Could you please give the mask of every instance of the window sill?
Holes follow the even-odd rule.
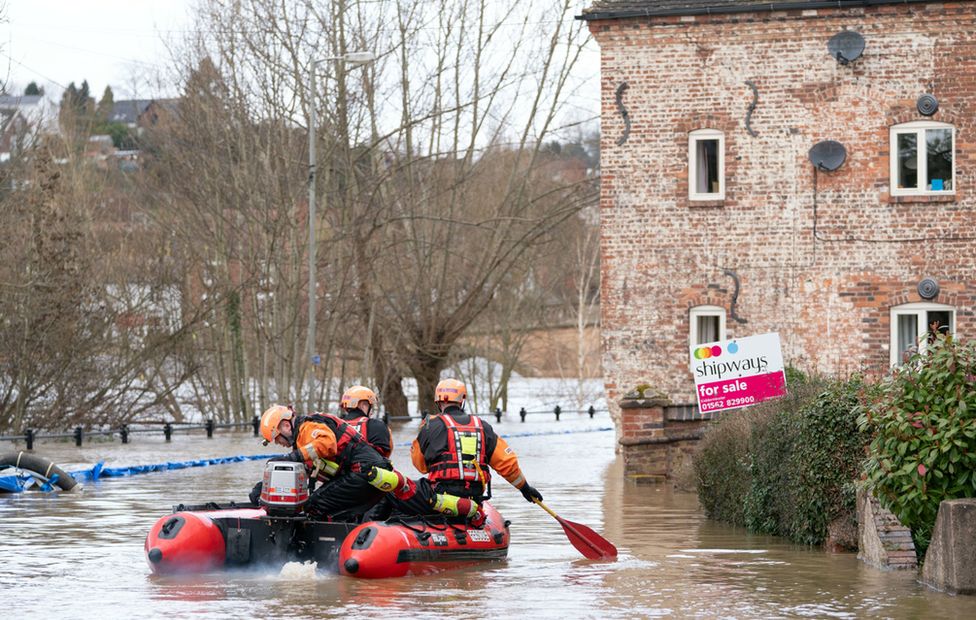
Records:
[[[889,196],[888,202],[897,204],[904,203],[945,203],[956,202],[957,198],[956,194],[918,194],[914,195],[893,195]]]
[[[706,208],[725,207],[725,199],[704,200],[696,199],[688,199],[688,206],[694,208]]]

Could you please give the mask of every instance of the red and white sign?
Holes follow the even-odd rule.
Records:
[[[779,336],[776,332],[750,337],[690,346],[691,368],[695,378],[696,390],[700,411],[711,412],[754,405],[760,402],[786,394],[786,382]]]

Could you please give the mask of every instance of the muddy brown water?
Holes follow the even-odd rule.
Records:
[[[860,564],[852,554],[831,554],[771,537],[757,536],[705,519],[693,494],[675,492],[666,487],[625,484],[611,431],[593,431],[609,422],[582,418],[558,422],[503,422],[495,427],[504,435],[531,432],[561,433],[509,439],[529,480],[544,493],[548,505],[566,518],[587,524],[617,544],[621,555],[616,563],[582,560],[554,520],[496,478],[494,503],[513,526],[508,560],[430,575],[377,581],[363,581],[305,569],[223,572],[187,577],[155,577],[149,571],[142,545],[150,525],[177,503],[244,498],[263,468],[260,461],[170,471],[90,483],[81,494],[0,494],[0,590],[4,618],[303,618],[450,618],[482,616],[492,618],[780,618],[807,617],[976,618],[976,598],[945,596],[917,584],[913,573],[882,572]],[[226,433],[209,440],[199,435],[177,435],[170,444],[140,435],[129,446],[106,442],[76,448],[71,444],[39,443],[35,451],[69,467],[101,461],[114,466],[269,452],[247,433]],[[398,444],[393,461],[414,475],[405,446]],[[397,444],[412,440],[416,424],[394,427]]]

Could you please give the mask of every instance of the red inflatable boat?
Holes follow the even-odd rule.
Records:
[[[458,564],[506,558],[509,540],[508,523],[487,503],[482,504],[486,521],[477,527],[461,519],[442,516],[400,517],[382,522],[352,523],[315,521],[301,511],[309,496],[305,466],[294,462],[269,461],[265,469],[259,506],[218,505],[176,506],[173,514],[159,519],[150,530],[145,543],[147,558],[154,573],[202,572],[225,566],[257,564],[283,564],[289,561],[316,561],[318,566],[340,571],[346,575],[364,578],[378,578],[428,573]]]
[[[386,578],[437,572],[445,567],[477,561],[505,559],[509,542],[508,525],[490,504],[484,502],[482,506],[486,517],[484,526],[476,528],[442,519],[437,523],[430,520],[408,519],[365,523],[352,530],[342,543],[338,557],[340,572],[345,575],[364,578]]]
[[[441,517],[396,518],[382,522],[374,521],[361,524],[313,521],[302,516],[270,516],[263,507],[227,505],[177,506],[173,514],[162,517],[152,527],[145,541],[146,555],[153,572],[161,574],[211,571],[219,568],[262,564],[282,565],[286,562],[314,560],[320,567],[338,571],[345,575],[362,578],[380,578],[430,573],[474,562],[505,559],[509,542],[508,524],[490,504],[484,502],[485,524],[478,528]]]

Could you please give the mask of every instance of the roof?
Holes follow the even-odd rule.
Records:
[[[24,106],[31,106],[39,104],[44,97],[41,95],[0,95],[0,108],[4,108],[6,109]]]
[[[578,19],[588,20],[611,19],[673,15],[692,15],[720,13],[761,12],[797,9],[832,8],[841,8],[847,6],[858,6],[930,2],[934,0],[786,0],[761,2],[756,0],[593,0],[591,6],[583,11]]]
[[[179,99],[173,98],[166,99],[145,99],[123,100],[114,102],[112,112],[109,120],[112,122],[119,122],[133,125],[139,122],[140,116],[145,113],[150,106],[155,105],[168,112],[175,112],[179,106]]]
[[[133,124],[137,122],[138,118],[145,110],[153,100],[151,99],[134,99],[132,100],[120,100],[114,102],[111,114],[109,120],[113,122],[129,123]]]

